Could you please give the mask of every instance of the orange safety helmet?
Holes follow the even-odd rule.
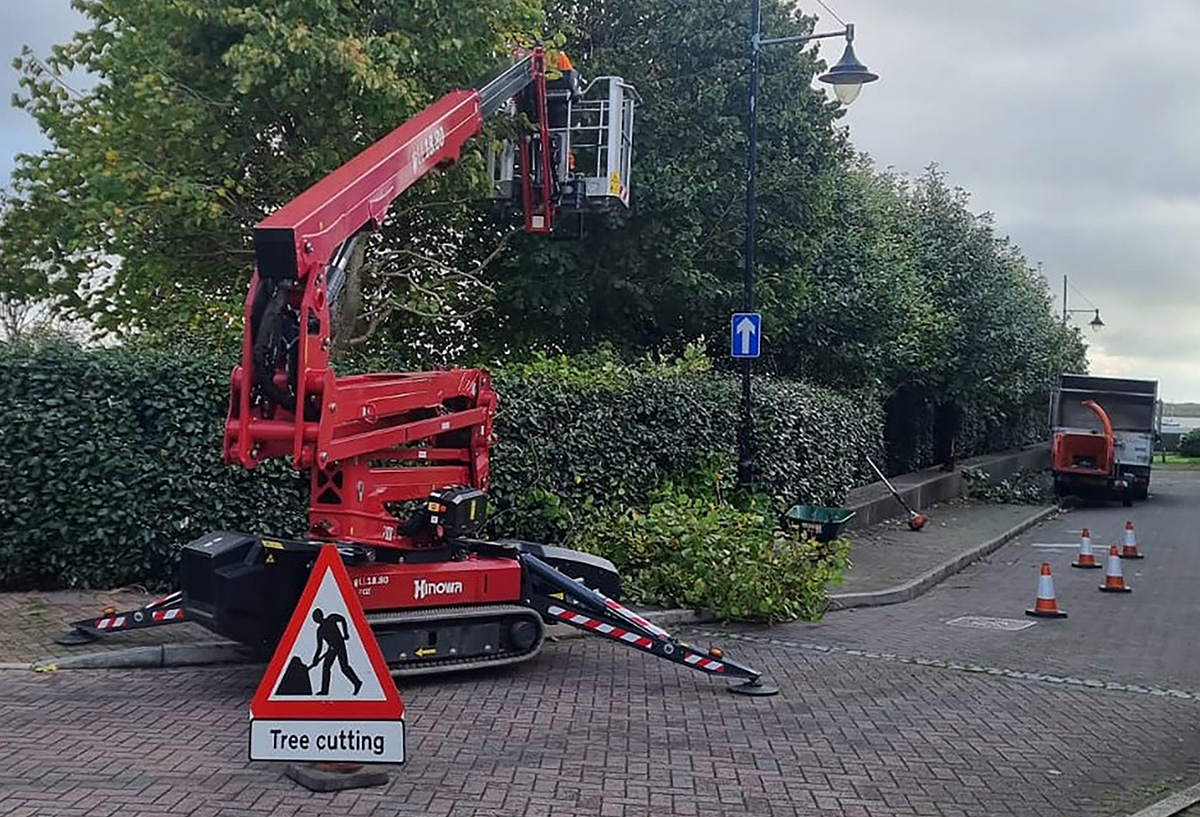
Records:
[[[573,70],[572,62],[565,52],[559,51],[557,57],[555,67],[559,70],[566,71]]]

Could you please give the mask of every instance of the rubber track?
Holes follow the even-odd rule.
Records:
[[[540,616],[530,608],[518,605],[467,605],[461,606],[367,613],[366,617],[373,630],[380,632],[403,630],[405,625],[426,625],[430,622],[444,621],[448,624],[459,624],[468,619],[477,618],[519,617],[534,620],[538,626],[538,636],[528,652],[518,653],[510,650],[489,655],[460,658],[411,659],[402,661],[387,661],[392,676],[404,677],[472,670],[477,668],[505,666],[529,660],[538,654],[544,642],[545,626]]]

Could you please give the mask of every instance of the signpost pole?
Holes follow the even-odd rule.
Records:
[[[746,198],[743,286],[743,311],[748,314],[753,308],[753,293],[755,270],[755,217],[756,213],[755,190],[757,155],[757,104],[761,25],[760,0],[752,0],[750,26],[750,63],[747,118]],[[753,484],[754,460],[752,433],[752,418],[751,385],[752,357],[746,354],[741,361],[741,400],[738,436],[738,486],[744,490],[750,490]]]
[[[741,386],[740,415],[738,433],[738,486],[747,490],[752,486],[754,465],[752,430],[751,377],[752,360],[759,356],[761,347],[761,314],[747,311],[733,314],[730,327],[730,352],[732,357],[739,360],[741,367]]]

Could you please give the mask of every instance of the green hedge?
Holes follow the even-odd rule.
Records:
[[[1190,431],[1182,437],[1179,446],[1179,452],[1182,456],[1193,457],[1200,457],[1200,427]]]
[[[594,505],[646,506],[649,494],[665,480],[679,477],[711,454],[725,454],[728,463],[734,461],[740,382],[733,376],[712,372],[673,374],[652,369],[627,371],[619,381],[584,384],[550,373],[500,370],[493,379],[500,398],[491,495],[497,514],[498,533],[551,540],[563,537],[582,518],[578,512]],[[881,432],[879,406],[867,398],[860,401],[804,384],[762,377],[755,380],[755,426],[758,487],[781,503],[795,502],[840,503],[866,470],[864,455],[879,449]],[[725,474],[727,484],[734,477],[731,464]]]
[[[0,425],[6,433],[0,452],[0,587],[101,587],[137,583],[155,587],[173,584],[179,545],[214,529],[256,530],[296,535],[303,531],[306,482],[277,462],[252,471],[221,464],[220,447],[230,360],[203,350],[169,351],[137,347],[89,351],[59,346],[5,347],[0,363]],[[499,368],[494,380],[501,399],[492,464],[493,534],[561,541],[595,506],[646,507],[652,491],[715,452],[731,462],[736,429],[738,385],[735,376],[661,367],[580,370],[569,361],[554,361],[548,366]],[[762,378],[756,379],[756,420],[762,485],[780,501],[837,502],[856,483],[863,453],[880,445],[879,407],[802,384]]]
[[[5,346],[0,361],[0,428],[4,428],[4,443],[0,448],[0,588],[81,586],[162,585],[173,583],[179,545],[214,529],[303,531],[306,482],[278,465],[251,472],[221,465],[221,430],[228,379],[228,363],[202,351],[193,353],[121,349],[87,352],[66,345],[35,348]]]

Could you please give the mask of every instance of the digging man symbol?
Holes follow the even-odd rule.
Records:
[[[333,663],[337,662],[342,673],[354,686],[354,694],[357,695],[362,686],[362,681],[350,666],[347,654],[347,643],[349,632],[345,618],[337,612],[326,616],[320,608],[315,608],[312,613],[313,620],[317,625],[317,644],[313,659],[309,665],[310,669],[315,668],[318,663],[323,661],[321,688],[317,695],[328,695]]]

